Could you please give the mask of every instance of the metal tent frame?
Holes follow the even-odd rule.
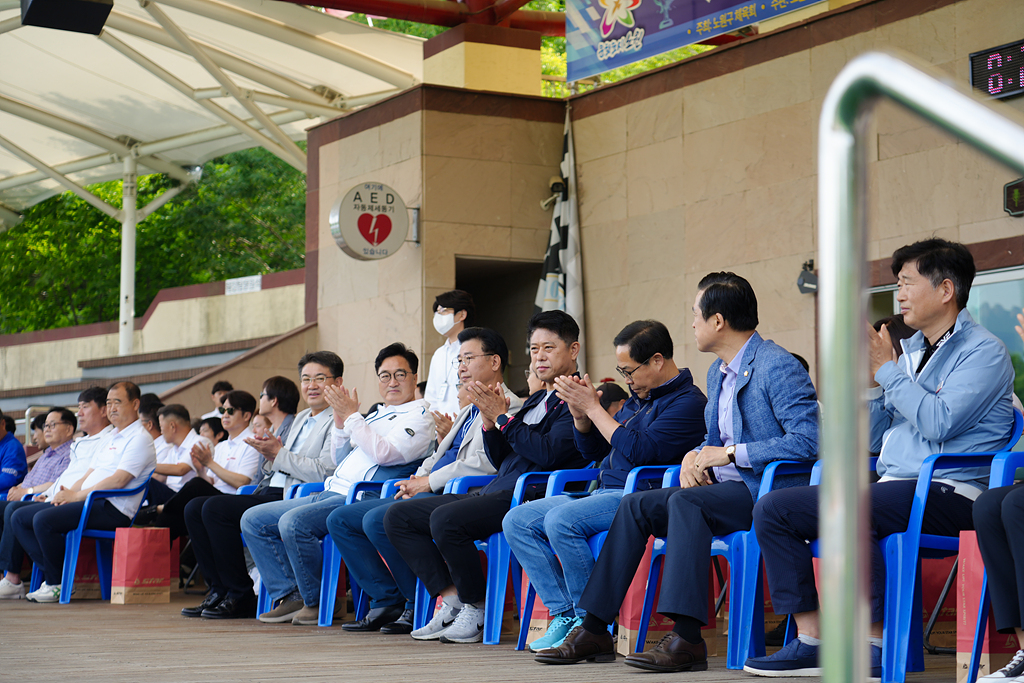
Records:
[[[309,127],[412,86],[422,81],[422,39],[379,30],[293,4],[255,0],[116,0],[103,32],[94,36],[21,25],[19,0],[0,0],[0,133],[0,231],[19,223],[21,210],[66,189],[122,224],[122,248],[119,353],[131,354],[134,322],[135,226],[198,178],[200,165],[211,158],[241,149],[260,145],[304,173],[307,156],[297,144]],[[137,207],[136,178],[138,172],[166,174],[180,183],[144,207]],[[108,204],[83,188],[86,184],[119,178],[124,181],[122,209]]]

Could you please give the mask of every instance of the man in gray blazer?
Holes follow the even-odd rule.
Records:
[[[294,484],[322,482],[334,468],[331,440],[333,413],[323,393],[327,385],[341,385],[344,365],[340,357],[329,351],[318,351],[305,354],[299,362],[300,394],[309,407],[298,414],[284,443],[272,435],[246,441],[266,458],[263,468],[264,477],[253,494],[238,496],[218,496],[198,498],[185,505],[185,521],[200,570],[210,590],[203,602],[197,606],[182,609],[182,616],[212,618],[252,618],[256,616],[256,598],[244,558],[240,525],[242,514],[250,508],[264,503],[282,500],[285,492]]]
[[[481,418],[478,408],[460,400],[461,408],[448,433],[431,456],[426,459],[414,475],[399,484],[400,491],[395,498],[371,499],[335,509],[327,519],[327,527],[345,562],[346,567],[356,583],[370,595],[370,611],[363,620],[342,624],[345,631],[378,631],[393,634],[411,633],[416,577],[385,535],[382,516],[392,504],[402,499],[440,494],[448,482],[458,477],[495,474],[495,470],[485,452]],[[487,328],[471,327],[459,333],[460,350],[456,360],[460,382],[479,381],[489,386],[500,384],[510,401],[510,413],[515,414],[523,403],[501,383],[509,355],[506,343],[498,333]]]

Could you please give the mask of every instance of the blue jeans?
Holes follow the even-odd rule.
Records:
[[[365,500],[334,510],[327,520],[327,527],[353,581],[368,594],[370,608],[405,605],[407,609],[412,609],[415,598],[416,576],[386,536],[383,524],[383,518],[389,507],[399,501],[393,498]],[[417,494],[416,498],[436,495],[425,492]]]
[[[584,498],[573,498],[563,495],[540,499],[514,508],[504,517],[503,526],[506,539],[544,604],[552,616],[568,613],[582,618],[586,613],[577,606],[595,563],[587,538],[609,528],[623,494],[623,489],[601,489]]]
[[[320,541],[328,532],[325,520],[335,508],[345,505],[346,496],[326,491],[308,497],[267,503],[250,508],[241,517],[241,530],[254,561],[260,572],[261,579],[272,599],[277,600],[286,597],[298,588],[306,606],[319,606],[323,556]]]

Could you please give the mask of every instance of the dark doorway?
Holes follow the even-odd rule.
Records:
[[[476,325],[493,329],[501,334],[509,347],[510,361],[505,377],[506,384],[513,392],[527,388],[525,374],[530,362],[526,337],[526,327],[534,311],[534,305],[538,284],[542,271],[543,262],[493,260],[456,257],[456,288],[469,292],[473,296],[476,307]]]

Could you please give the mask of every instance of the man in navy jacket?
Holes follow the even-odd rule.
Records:
[[[707,374],[708,400],[705,415],[707,435],[701,447],[686,454],[681,463],[680,486],[640,492],[623,497],[609,530],[609,534],[579,604],[587,612],[581,625],[569,633],[560,647],[541,650],[535,659],[546,664],[570,664],[585,660],[614,661],[613,641],[606,627],[615,618],[651,535],[668,538],[658,612],[676,620],[673,630],[652,650],[627,656],[627,665],[661,672],[707,670],[706,646],[699,632],[707,617],[711,537],[751,528],[754,502],[764,468],[774,460],[815,460],[818,430],[816,395],[807,372],[789,352],[757,334],[757,301],[749,282],[734,273],[711,273],[701,280],[693,307],[693,326],[698,349],[718,355]],[[790,486],[805,482],[807,478],[778,477],[776,486]]]
[[[409,500],[392,505],[384,517],[386,535],[432,596],[442,595],[444,604],[429,624],[411,634],[417,640],[440,639],[444,642],[476,642],[482,638],[486,584],[474,542],[502,530],[502,520],[509,509],[517,478],[525,472],[577,468],[586,464],[574,445],[572,419],[568,407],[555,394],[553,384],[555,377],[574,374],[579,347],[579,326],[570,316],[558,310],[534,314],[527,328],[532,364],[546,391],[535,392],[514,417],[507,413],[508,403],[499,385],[492,388],[478,381],[466,386],[472,402],[481,412],[486,454],[497,470],[496,478],[478,493],[444,495]]]
[[[620,502],[629,470],[640,465],[677,465],[685,454],[702,442],[705,433],[703,414],[708,399],[693,383],[690,371],[675,365],[673,340],[664,324],[653,320],[641,320],[628,324],[614,339],[617,369],[631,389],[631,396],[614,418],[605,411],[588,376],[581,380],[571,377],[555,378],[557,395],[565,400],[573,417],[575,443],[585,458],[600,464],[598,490],[582,499],[566,495],[547,497],[512,509],[503,521],[506,539],[553,619],[546,633],[529,645],[532,651],[557,646],[569,631],[581,624],[585,612],[577,605],[595,562],[587,538],[608,529]]]

